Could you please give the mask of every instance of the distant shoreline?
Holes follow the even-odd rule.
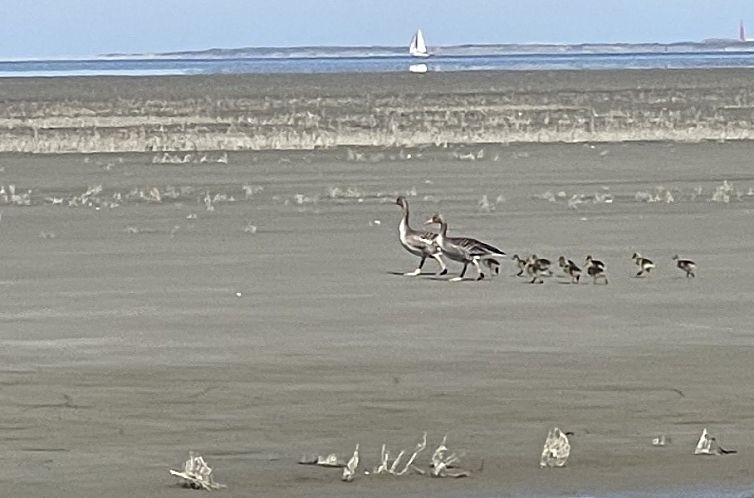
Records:
[[[754,52],[754,41],[743,42],[735,39],[710,39],[699,41],[684,41],[665,43],[654,42],[634,43],[531,43],[432,45],[431,38],[429,46],[431,54],[439,56],[483,56],[540,54],[544,55],[567,54],[618,54],[641,53],[651,54],[707,52],[711,53],[730,52]],[[408,55],[406,46],[374,45],[372,46],[311,46],[214,48],[195,50],[160,52],[91,54],[83,55],[20,57],[0,57],[2,63],[120,60],[192,59],[261,58],[329,57],[391,57]]]
[[[667,43],[596,43],[562,44],[554,43],[490,44],[430,45],[431,53],[440,56],[538,54],[576,54],[655,53],[716,52],[732,50],[754,51],[754,41],[743,42],[733,39],[710,39],[699,42],[686,41]],[[318,46],[272,47],[217,48],[189,51],[176,51],[160,53],[118,53],[102,54],[94,58],[116,59],[125,58],[217,58],[254,57],[285,57],[308,56],[313,57],[328,54],[344,56],[356,56],[360,54],[368,54],[363,56],[397,56],[406,54],[406,47],[402,46]]]

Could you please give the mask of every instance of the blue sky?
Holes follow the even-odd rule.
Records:
[[[717,37],[736,37],[739,19],[744,19],[754,38],[754,0],[370,0],[4,0],[0,1],[0,58],[84,56],[115,52],[158,52],[219,47],[327,45],[405,45],[417,27],[423,27],[429,46],[472,43],[551,42],[567,43],[596,42],[686,41]]]

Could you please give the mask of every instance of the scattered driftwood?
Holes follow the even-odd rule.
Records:
[[[546,440],[544,446],[540,460],[540,467],[564,467],[570,454],[570,444],[567,435],[559,430],[560,429],[554,426],[549,432]]]
[[[455,453],[447,454],[449,451],[446,445],[447,439],[447,435],[445,435],[440,445],[435,450],[432,456],[432,470],[430,475],[433,477],[450,477],[454,478],[469,477],[471,473],[468,471],[449,471],[456,463],[460,461],[460,457]]]
[[[359,443],[357,443],[353,454],[343,469],[341,480],[345,482],[351,482],[355,478],[359,462]]]
[[[696,455],[716,455],[733,454],[737,452],[736,450],[729,450],[721,447],[714,436],[712,436],[708,433],[705,427],[697,443],[694,453]]]
[[[457,470],[457,465],[461,457],[458,453],[449,451],[447,444],[447,434],[433,453],[431,459],[429,472],[421,468],[416,459],[427,447],[427,435],[425,431],[411,454],[406,458],[409,453],[405,448],[399,452],[393,460],[385,443],[381,447],[379,463],[370,470],[366,470],[362,473],[367,476],[376,475],[391,475],[400,477],[410,473],[426,476],[443,478],[447,477],[454,478],[470,477],[471,471]],[[325,457],[319,456],[305,456],[299,460],[298,464],[343,468],[341,480],[348,482],[353,481],[358,473],[358,467],[360,462],[359,449],[359,444],[357,443],[353,454],[347,463],[338,458],[336,454],[331,454]]]
[[[389,474],[397,476],[401,476],[411,471],[415,472],[422,475],[426,475],[424,471],[414,465],[417,456],[426,449],[427,439],[427,433],[425,432],[421,440],[417,445],[413,453],[404,464],[402,469],[398,470],[401,460],[406,453],[406,450],[401,450],[398,455],[390,465],[389,460],[390,456],[384,443],[381,448],[380,463],[372,472],[365,471],[365,475],[372,475]]]
[[[189,452],[189,458],[184,464],[183,471],[169,470],[170,474],[180,478],[184,487],[195,489],[212,490],[225,488],[225,485],[215,482],[212,476],[212,468],[208,466],[206,462],[202,456]]]

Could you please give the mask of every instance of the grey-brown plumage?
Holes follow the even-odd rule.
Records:
[[[522,258],[517,255],[518,254],[513,254],[512,260],[516,263],[517,267],[519,270],[516,276],[520,277],[524,275],[526,273],[527,259]]]
[[[532,279],[529,283],[544,283],[543,276],[547,276],[551,275],[550,268],[551,264],[550,260],[543,258],[539,258],[533,254],[526,260],[526,269],[527,273]]]
[[[559,256],[559,265],[563,273],[571,277],[571,283],[579,283],[580,278],[582,270],[571,260],[567,259],[563,256]]]
[[[477,280],[483,279],[485,275],[479,263],[492,259],[497,260],[498,258],[505,257],[506,253],[495,247],[476,239],[465,237],[447,237],[447,231],[448,225],[444,218],[437,213],[425,223],[430,224],[432,223],[441,225],[436,241],[443,255],[452,260],[463,263],[463,268],[459,276],[450,280],[455,281],[462,280],[464,276],[469,264],[473,264],[477,268],[478,274]]]
[[[593,259],[591,255],[588,255],[585,259],[585,265],[586,271],[589,276],[593,277],[593,283],[596,284],[598,279],[602,278],[606,286],[608,282],[606,271],[606,266],[602,261]]]
[[[403,214],[399,226],[399,239],[403,247],[409,252],[417,257],[421,258],[418,267],[415,271],[403,273],[404,275],[411,276],[419,275],[426,259],[430,257],[436,260],[440,266],[440,275],[445,275],[447,271],[446,265],[442,259],[440,250],[436,243],[437,233],[430,231],[421,231],[412,229],[409,224],[409,204],[405,197],[399,196],[396,200],[396,204],[402,208]]]
[[[676,266],[681,270],[686,272],[686,278],[695,278],[696,262],[686,259],[680,259],[678,255],[673,256],[673,260],[676,261]]]
[[[651,270],[655,268],[655,264],[650,260],[641,256],[640,254],[635,252],[632,257],[632,259],[639,268],[640,269],[636,276],[636,277],[640,277],[645,273],[649,274]]]

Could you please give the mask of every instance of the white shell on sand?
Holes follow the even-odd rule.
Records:
[[[540,467],[564,467],[570,454],[570,444],[567,436],[556,427],[549,431],[540,460]]]

